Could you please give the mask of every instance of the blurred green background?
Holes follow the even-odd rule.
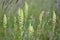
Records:
[[[60,0],[0,0],[0,40],[60,40]]]

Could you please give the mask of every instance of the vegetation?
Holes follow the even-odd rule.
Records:
[[[11,1],[11,0],[7,2],[9,3],[6,3],[7,0],[6,1],[2,0],[4,1],[1,0],[0,5],[0,40],[60,40],[60,30],[59,32],[60,28],[59,25],[60,27],[59,23],[60,24],[59,14],[60,16],[59,11],[57,13],[58,8],[56,11],[55,8],[54,0],[49,0],[51,1],[47,0],[32,0],[28,1],[30,0],[24,0],[26,1],[23,0],[23,2],[24,3],[20,4],[22,1],[21,0],[17,1],[19,0],[15,1],[17,0],[13,1]]]

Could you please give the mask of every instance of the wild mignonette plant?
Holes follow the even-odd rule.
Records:
[[[56,20],[56,14],[54,10],[53,12],[53,32],[55,32]]]
[[[5,13],[3,19],[3,25],[5,29],[7,26],[7,18]]]
[[[54,3],[50,1],[52,0],[44,0],[46,1],[42,0],[38,0],[40,1],[36,0],[38,1],[34,0],[30,0],[30,1],[25,0],[24,5],[24,7],[22,8],[18,7],[18,8],[15,7],[20,6],[19,3],[19,1],[17,0],[18,1],[15,0],[14,2],[12,1],[11,3],[11,0],[9,1],[7,1],[8,0],[4,1],[4,0],[3,1],[1,0],[0,5],[0,40],[55,40],[56,39],[57,40],[57,37],[60,38],[58,33],[59,31],[59,29],[57,29],[58,31],[57,33],[56,30],[57,26],[56,28],[57,23],[56,25],[57,20],[57,16],[54,10],[53,9],[53,4],[51,3]],[[8,2],[7,6],[6,4],[6,1]],[[4,4],[1,4],[2,3]],[[5,7],[2,7],[3,6]]]
[[[4,34],[5,36],[5,40],[7,37],[6,29],[7,27],[7,18],[6,14],[4,14],[3,21],[3,26],[5,30]]]

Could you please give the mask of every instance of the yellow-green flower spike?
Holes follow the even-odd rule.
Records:
[[[26,1],[25,3],[24,11],[25,13],[25,18],[27,18],[28,12],[28,5]]]
[[[54,10],[53,12],[53,23],[57,22],[56,21],[56,15]]]
[[[19,36],[18,37],[18,39],[22,39],[22,34],[21,36],[23,30],[22,27],[23,29],[23,21],[24,17],[23,14],[23,10],[19,8],[18,11],[18,16],[17,14],[18,20],[19,25],[18,23],[19,27],[18,25],[19,30],[18,28],[19,33],[18,31],[19,34],[16,35],[21,35]]]
[[[41,25],[43,14],[44,16],[44,11],[43,10],[40,14],[39,20],[40,18],[40,23]]]
[[[19,8],[18,12],[18,16],[20,27],[20,28],[23,27],[23,17],[24,19],[23,14],[23,10]]]
[[[34,33],[34,29],[32,25],[31,24],[30,22],[29,27],[29,38],[32,38]]]
[[[26,1],[25,3],[25,12],[29,11],[28,10],[28,5]]]
[[[31,35],[34,31],[33,27],[30,23],[29,28],[29,32]]]
[[[53,11],[53,33],[55,29],[56,17],[55,11]]]
[[[5,29],[7,26],[7,18],[5,14],[4,15],[3,20],[3,25]]]

